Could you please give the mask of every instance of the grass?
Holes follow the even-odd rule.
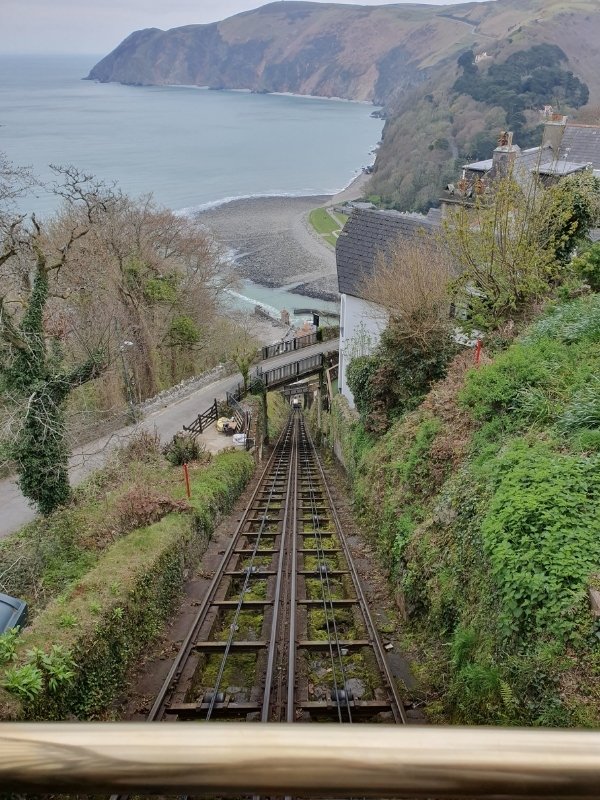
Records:
[[[358,451],[353,475],[355,506],[372,533],[373,542],[410,617],[409,631],[422,655],[422,692],[431,699],[436,720],[464,724],[509,724],[555,726],[597,726],[600,697],[597,678],[600,659],[598,624],[590,613],[587,589],[598,580],[600,521],[600,382],[600,293],[551,307],[517,339],[476,370],[459,355],[419,408],[399,418],[386,435]],[[352,423],[339,418],[340,440],[352,437]]]
[[[138,526],[157,521],[175,508],[187,507],[181,469],[170,465],[161,455],[156,442],[145,441],[146,450],[132,448],[118,452],[106,467],[96,472],[74,491],[71,502],[48,517],[37,519],[0,543],[0,592],[20,597],[29,603],[30,619],[53,599],[92,569],[104,552]],[[222,461],[215,458],[207,475],[208,460],[189,465],[193,493],[191,505],[198,494],[217,491],[216,481],[223,476]]]
[[[322,235],[332,233],[340,227],[325,208],[318,208],[311,211],[309,217],[310,223],[318,234]]]
[[[208,465],[196,465],[191,474],[192,497],[189,503],[182,504],[177,513],[169,513],[157,522],[137,527],[95,554],[95,563],[81,575],[67,583],[60,594],[53,597],[18,638],[14,665],[18,668],[28,665],[32,647],[47,651],[50,646],[59,645],[69,653],[76,667],[74,679],[57,694],[47,690],[24,705],[0,690],[0,715],[30,719],[63,719],[71,714],[79,718],[102,715],[121,689],[129,668],[157,634],[168,617],[189,569],[195,566],[203,552],[219,515],[229,510],[253,471],[254,463],[249,453],[230,450],[220,454]],[[183,491],[178,478],[171,486],[173,495],[176,499]],[[157,474],[162,475],[163,465],[159,461]],[[94,492],[92,506],[100,499]]]
[[[317,234],[333,247],[335,247],[337,239],[341,230],[348,219],[347,215],[334,213],[330,214],[326,208],[321,207],[311,211],[309,217],[309,222]]]

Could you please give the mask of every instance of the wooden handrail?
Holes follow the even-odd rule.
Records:
[[[1,723],[0,728],[0,790],[7,792],[97,792],[194,794],[221,793],[329,797],[523,797],[598,798],[600,791],[600,732],[526,729],[417,727],[250,724],[50,723]]]

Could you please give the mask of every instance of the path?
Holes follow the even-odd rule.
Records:
[[[163,440],[168,440],[196,417],[198,413],[207,409],[215,398],[225,398],[225,393],[234,389],[241,380],[241,375],[235,374],[210,384],[183,398],[175,401],[161,409],[150,413],[138,424],[125,427],[75,450],[69,462],[71,483],[77,485],[92,472],[103,466],[112,452],[127,441],[135,433],[140,430],[157,431]],[[21,493],[13,477],[0,481],[0,539],[9,535],[34,518],[35,513]],[[302,357],[337,349],[340,342],[336,339],[305,348],[300,352]],[[214,452],[231,445],[231,441],[223,437],[213,436],[214,429],[212,425],[206,437],[206,448]],[[269,367],[279,366],[299,359],[299,350],[272,358],[263,363]]]

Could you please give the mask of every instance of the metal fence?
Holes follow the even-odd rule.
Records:
[[[321,369],[323,365],[323,354],[319,353],[303,359],[268,370],[264,371],[259,368],[256,374],[256,378],[262,381],[266,388],[272,387],[289,379],[312,373]]]
[[[315,344],[320,341],[319,332],[317,331],[304,336],[283,340],[282,341],[262,348],[262,359],[264,360],[279,355],[298,350],[311,345]]]

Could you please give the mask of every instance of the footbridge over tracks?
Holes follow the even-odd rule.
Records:
[[[264,385],[269,390],[278,388],[295,381],[300,377],[309,375],[320,372],[331,364],[325,358],[323,353],[317,353],[280,366],[271,368],[266,370],[258,368],[255,375],[256,379],[261,381]]]

